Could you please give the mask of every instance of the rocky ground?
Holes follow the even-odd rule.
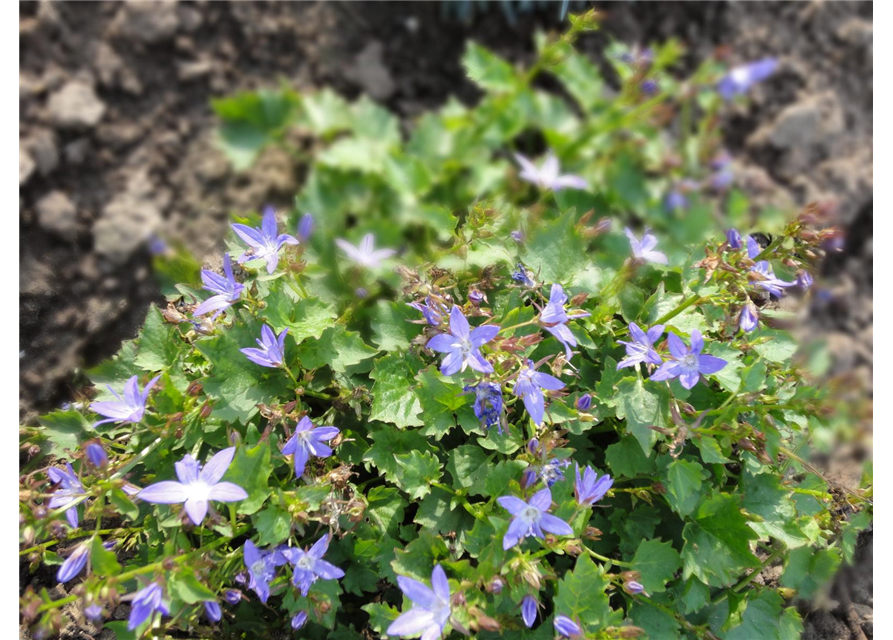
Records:
[[[473,37],[514,61],[532,57],[531,30],[558,26],[557,3],[511,22],[494,7],[466,22],[447,16],[438,3],[74,3],[24,2],[20,4],[20,413],[24,422],[72,397],[73,371],[114,354],[123,339],[133,337],[149,303],[159,297],[149,263],[148,241],[154,233],[183,238],[200,257],[215,254],[231,211],[255,208],[264,202],[289,205],[300,179],[288,157],[270,151],[250,173],[235,175],[213,144],[215,121],[208,106],[211,98],[283,81],[301,89],[329,86],[351,98],[366,92],[409,120],[453,94],[470,101],[476,98],[459,62],[466,38]],[[825,336],[835,357],[832,371],[852,377],[855,400],[870,395],[872,363],[872,7],[870,3],[665,3],[601,3],[606,15],[604,32],[627,42],[682,38],[691,64],[716,51],[736,62],[769,55],[780,57],[782,69],[754,92],[754,103],[727,116],[728,145],[748,186],[770,198],[798,205],[818,199],[849,232],[843,251],[827,261],[809,316],[813,332]],[[807,611],[807,638],[833,640],[871,636],[871,543],[868,535],[861,568],[839,580],[826,607]],[[607,36],[598,33],[584,42],[596,55],[606,43]]]

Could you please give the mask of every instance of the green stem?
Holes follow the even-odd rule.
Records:
[[[630,567],[634,566],[630,563],[620,561],[603,556],[593,551],[583,544],[582,547],[588,554],[597,559],[603,562],[608,563],[622,567],[632,568]]]
[[[514,325],[504,328],[500,329],[498,333],[502,333],[526,326],[528,326],[536,323],[537,318],[533,318],[533,319]]]
[[[61,540],[54,540],[42,543],[24,550],[20,551],[20,556],[27,555],[35,551],[43,550],[56,545],[73,540],[86,537],[91,537],[94,535],[109,535],[142,531],[144,527],[133,527],[130,528],[99,529],[92,533],[83,531],[73,534],[67,536]]]

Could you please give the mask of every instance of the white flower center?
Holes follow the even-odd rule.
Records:
[[[692,369],[696,368],[698,363],[698,357],[694,354],[690,353],[685,355],[682,359],[682,363],[684,367]]]

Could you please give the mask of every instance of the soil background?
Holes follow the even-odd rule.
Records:
[[[289,157],[271,150],[247,173],[235,174],[214,144],[215,119],[208,104],[211,98],[283,82],[302,90],[329,87],[352,99],[366,92],[408,122],[452,96],[473,103],[478,92],[466,79],[459,60],[469,37],[513,61],[523,63],[533,58],[532,32],[561,28],[558,3],[534,2],[507,12],[496,3],[399,3],[21,2],[20,7],[20,417],[24,423],[74,397],[76,371],[115,354],[123,340],[134,337],[150,303],[161,299],[150,267],[150,241],[155,234],[184,241],[200,258],[210,260],[218,252],[231,212],[258,208],[265,203],[289,207],[301,180]],[[605,16],[602,31],[580,42],[596,59],[611,37],[630,43],[679,38],[688,48],[682,67],[692,68],[707,55],[718,54],[735,63],[771,55],[780,59],[780,71],[753,91],[751,103],[726,114],[725,132],[740,183],[757,196],[791,208],[817,200],[848,233],[842,250],[829,258],[809,300],[808,333],[826,338],[833,356],[832,374],[851,381],[852,401],[870,405],[872,389],[872,200],[873,34],[871,2],[593,3]],[[872,534],[862,535],[857,567],[844,569],[825,600],[801,606],[808,640],[840,640],[872,638]],[[858,483],[858,463],[871,453],[857,440],[823,465],[829,475],[845,485]],[[870,407],[862,432],[870,435]]]

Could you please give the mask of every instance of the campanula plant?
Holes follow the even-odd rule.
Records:
[[[243,94],[215,102],[224,150],[242,169],[262,144],[278,144],[290,126],[315,139],[294,208],[239,212],[216,261],[184,272],[173,248],[155,258],[166,281],[185,272],[160,308],[153,305],[138,336],[109,361],[89,370],[76,400],[21,430],[20,557],[44,580],[65,582],[65,592],[27,587],[21,598],[22,620],[35,638],[63,633],[67,611],[79,611],[120,638],[180,637],[447,638],[796,638],[803,626],[792,596],[812,594],[854,550],[855,535],[871,521],[871,480],[845,492],[806,460],[845,418],[830,403],[833,385],[817,385],[782,320],[779,295],[790,305],[807,296],[826,244],[839,236],[811,209],[774,222],[741,214],[756,208],[725,174],[719,190],[709,186],[722,143],[717,127],[727,94],[740,101],[766,70],[732,71],[710,59],[684,80],[669,71],[682,52],[677,42],[634,49],[613,42],[607,53],[622,86],[609,90],[595,63],[572,45],[597,24],[594,12],[572,17],[568,34],[538,37],[535,66],[524,70],[471,43],[462,64],[483,95],[475,107],[452,102],[404,128],[389,111],[365,98],[349,103],[329,90],[301,95],[284,89]],[[685,207],[666,208],[666,193],[690,178],[702,187],[684,192]],[[696,99],[693,122],[674,119],[674,113]],[[767,569],[777,580],[756,580]]]

